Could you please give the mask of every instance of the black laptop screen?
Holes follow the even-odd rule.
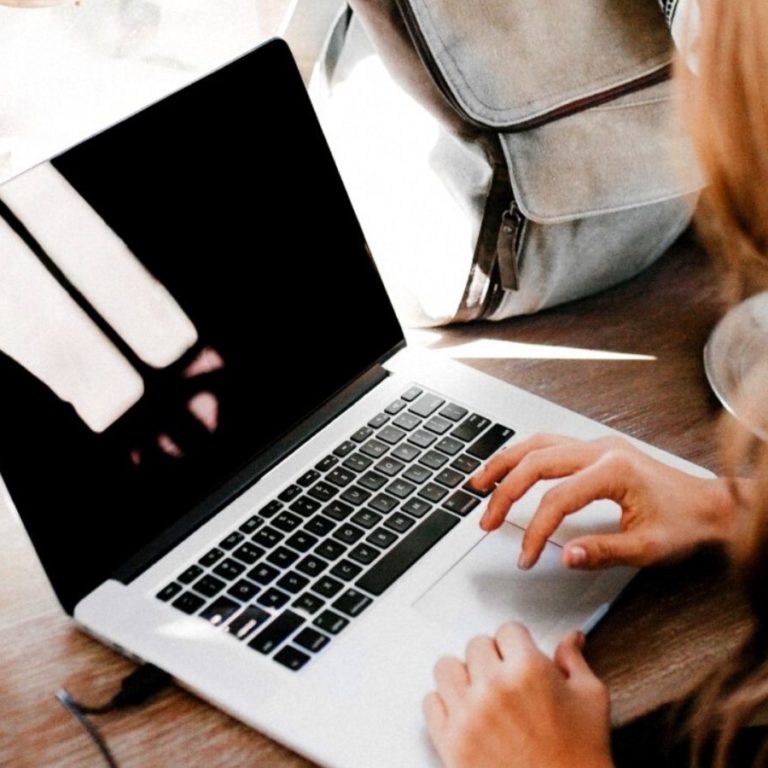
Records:
[[[271,43],[0,188],[0,263],[7,299],[0,321],[11,318],[0,332],[0,381],[6,406],[0,443],[0,470],[60,599],[68,610],[111,572],[347,384],[399,345],[403,337],[290,55],[282,43]]]

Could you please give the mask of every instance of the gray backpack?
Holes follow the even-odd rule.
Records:
[[[455,310],[438,317],[426,312],[425,323],[507,318],[582,297],[635,275],[659,257],[688,225],[701,183],[690,146],[678,127],[669,79],[673,42],[662,12],[652,0],[611,0],[607,2],[555,0],[540,3],[506,0],[350,0],[354,13],[394,80],[435,117],[440,133],[430,160],[472,221],[474,238],[464,290]],[[323,57],[323,76],[332,87],[353,16],[347,8],[338,18]],[[385,130],[398,131],[398,117],[393,115]]]

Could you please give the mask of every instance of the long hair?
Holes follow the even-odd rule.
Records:
[[[730,299],[734,301],[768,285],[768,2],[764,0],[698,0],[698,29],[689,24],[685,50],[678,63],[678,79],[682,86],[684,114],[708,185],[697,213],[697,225],[711,249],[720,255]],[[700,765],[705,752],[712,755],[712,765],[719,768],[729,767],[736,736],[768,702],[768,452],[764,441],[731,421],[721,430],[722,444],[727,473],[734,479],[747,463],[754,481],[748,487],[732,479],[731,486],[737,512],[735,531],[730,549],[731,561],[752,610],[752,623],[743,644],[703,685],[696,700],[691,721],[694,765]],[[750,392],[742,393],[755,416],[768,414],[768,366],[753,379]],[[768,748],[758,752],[756,765],[768,766]]]

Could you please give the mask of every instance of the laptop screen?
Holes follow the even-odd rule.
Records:
[[[67,610],[108,575],[341,389],[402,343],[402,334],[295,67],[284,43],[272,42],[0,188],[0,267],[4,273],[0,306],[0,382],[6,406],[0,443],[0,470],[58,596]]]

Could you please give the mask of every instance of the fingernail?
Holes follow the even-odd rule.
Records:
[[[518,561],[518,568],[522,570],[528,570],[530,567],[530,561],[528,557],[525,553],[521,551]]]
[[[587,552],[582,546],[574,546],[568,549],[568,558],[570,567],[579,567],[585,565],[587,561]]]

